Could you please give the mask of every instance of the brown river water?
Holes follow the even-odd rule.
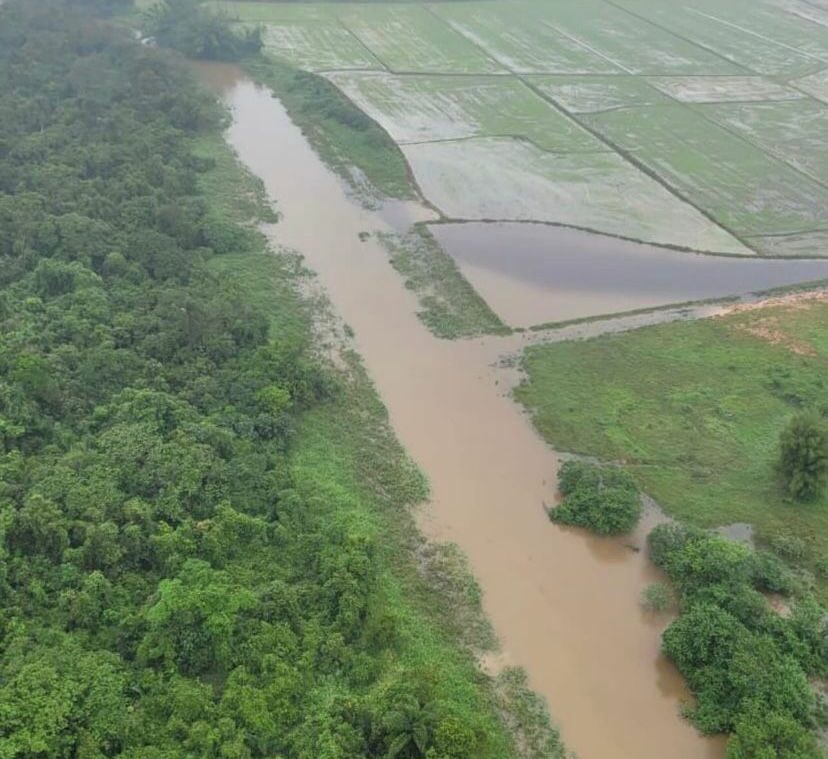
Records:
[[[502,644],[502,661],[525,667],[533,688],[544,696],[568,746],[584,759],[703,759],[723,756],[723,741],[703,738],[679,716],[680,702],[689,696],[678,673],[658,652],[665,620],[651,618],[639,607],[640,592],[656,576],[644,557],[619,541],[596,539],[549,523],[542,506],[554,500],[556,455],[539,437],[508,392],[515,372],[495,366],[500,356],[519,349],[524,336],[451,342],[436,339],[416,317],[417,303],[388,262],[387,254],[373,236],[361,242],[360,232],[390,231],[385,215],[362,208],[318,157],[277,100],[232,67],[202,67],[204,80],[221,94],[234,116],[226,137],[244,163],[262,180],[283,217],[272,229],[272,242],[301,252],[341,318],[355,331],[355,344],[389,412],[396,435],[429,479],[433,499],[422,508],[420,525],[428,537],[456,542],[465,551],[484,593],[484,607]],[[429,217],[420,210],[410,208],[410,221]],[[405,208],[397,207],[390,218],[404,217]]]

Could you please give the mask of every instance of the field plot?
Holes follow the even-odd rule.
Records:
[[[335,21],[335,17],[329,12],[330,5],[286,2],[262,2],[254,0],[211,0],[207,4],[235,19],[252,22],[298,23],[302,24],[314,21],[331,23]]]
[[[265,25],[264,40],[266,51],[275,55],[300,68],[311,71],[321,71],[329,69],[382,69],[382,64],[352,35],[335,21],[310,21],[303,23],[269,23]]]
[[[789,14],[800,18],[823,26],[828,27],[828,3],[811,0],[769,0],[769,5],[779,9]]]
[[[710,105],[702,108],[703,113],[729,129],[738,133],[767,152],[778,157],[820,181],[828,181],[828,108],[809,99],[803,102],[782,102],[755,104]]]
[[[794,81],[791,83],[801,90],[822,101],[828,104],[828,67],[826,69]]]
[[[621,236],[709,251],[750,254],[745,247],[690,206],[681,202],[656,182],[613,153],[562,155],[545,153],[526,143],[508,139],[480,138],[456,142],[439,142],[403,146],[404,151],[426,196],[449,217],[460,219],[540,220],[596,229]]]
[[[802,99],[803,93],[770,80],[755,76],[742,76],[740,77],[652,77],[647,79],[648,83],[676,100],[687,103],[746,102],[754,101],[758,102]]]
[[[502,67],[473,44],[421,5],[412,4],[394,5],[365,3],[361,5],[344,5],[335,12],[344,25],[390,69],[395,72],[452,73],[496,73],[502,71]]]
[[[644,79],[631,76],[532,76],[526,78],[531,84],[566,110],[575,114],[597,112],[627,107],[665,104],[670,102],[669,98],[647,83]]]
[[[764,29],[764,33],[757,33],[731,21],[714,14],[712,9],[702,10],[698,1],[685,5],[659,3],[652,0],[621,0],[620,4],[631,11],[698,44],[703,45],[739,67],[731,73],[758,73],[766,75],[799,75],[812,71],[818,63],[818,59],[796,46],[774,38],[775,30]],[[748,17],[757,10],[762,3],[752,2]],[[725,3],[718,3],[720,9]],[[712,73],[708,72],[688,72],[693,73]]]
[[[512,77],[463,77],[416,75],[398,76],[382,73],[332,73],[327,76],[361,109],[370,115],[400,144],[481,136],[513,136],[527,139],[545,150],[579,152],[609,150],[603,144],[575,122],[563,115],[519,80]]]
[[[733,65],[719,56],[600,0],[565,0],[550,5],[536,4],[539,15],[538,21],[566,34],[583,46],[598,53],[628,74],[666,75],[677,74],[735,74],[740,72]],[[671,3],[668,7],[672,13]]]
[[[504,2],[496,4],[482,2],[434,3],[429,6],[434,13],[444,19],[457,31],[480,47],[506,68],[515,73],[601,74],[621,73],[621,69],[601,55],[539,20],[534,8],[526,3]]]
[[[828,191],[822,186],[687,108],[676,105],[623,110],[591,115],[589,121],[623,150],[628,151],[696,205],[710,214],[726,227],[744,235],[786,234],[825,228],[828,224]]]
[[[264,23],[267,51],[292,65],[322,74],[403,148],[426,197],[454,218],[535,220],[574,225],[646,241],[719,252],[747,253],[744,244],[767,256],[827,256],[828,215],[828,0],[686,0],[679,4],[651,0],[468,0],[464,2],[240,2],[219,4],[243,23]],[[457,140],[444,147],[413,144]]]
[[[806,3],[792,3],[787,0],[729,0],[725,2],[718,0],[692,0],[686,5],[693,12],[734,30],[739,30],[752,35],[761,42],[769,42],[795,50],[808,57],[814,62],[828,62],[828,38],[825,33],[825,27],[802,15],[802,9]]]

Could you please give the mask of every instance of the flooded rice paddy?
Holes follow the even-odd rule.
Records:
[[[452,256],[468,280],[503,321],[513,327],[523,327],[641,309],[762,291],[795,283],[828,278],[828,260],[796,260],[726,257],[684,252],[566,228],[540,224],[474,223],[430,225],[430,230],[447,253]]]
[[[688,694],[675,669],[658,653],[664,620],[650,617],[640,609],[639,595],[655,575],[642,553],[629,549],[629,539],[618,541],[593,538],[549,523],[542,506],[553,499],[557,459],[507,394],[513,371],[498,367],[500,357],[520,348],[526,336],[450,342],[435,339],[417,317],[415,295],[406,289],[374,235],[367,239],[360,233],[392,230],[381,214],[363,208],[349,196],[339,179],[322,163],[276,99],[231,67],[204,67],[203,75],[221,94],[234,116],[226,137],[246,165],[263,180],[283,217],[271,230],[273,243],[300,251],[344,321],[354,330],[354,342],[387,408],[396,435],[431,481],[432,499],[421,511],[421,527],[432,538],[456,541],[465,552],[484,591],[484,606],[503,645],[501,660],[526,667],[532,685],[547,701],[569,747],[586,759],[703,759],[723,756],[723,741],[702,738],[678,713]],[[390,217],[397,225],[405,221],[405,207],[398,207]]]

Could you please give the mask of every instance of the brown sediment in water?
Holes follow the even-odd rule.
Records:
[[[416,297],[404,287],[374,235],[360,240],[360,233],[390,229],[378,213],[364,209],[347,196],[342,184],[321,162],[279,102],[238,73],[229,76],[227,67],[202,69],[233,110],[234,118],[226,137],[244,163],[263,180],[270,196],[276,200],[283,220],[271,229],[274,243],[302,252],[338,312],[355,333],[354,342],[388,410],[395,433],[430,481],[433,500],[423,508],[420,523],[427,536],[456,542],[464,551],[484,592],[484,607],[501,642],[503,660],[526,667],[532,687],[545,697],[569,747],[586,759],[698,759],[723,756],[722,741],[703,738],[679,716],[680,702],[689,696],[676,670],[660,654],[660,636],[664,623],[645,614],[638,603],[642,589],[657,576],[642,554],[619,541],[595,539],[550,523],[542,507],[554,497],[557,460],[507,393],[515,371],[497,366],[500,355],[520,348],[526,336],[453,342],[437,340],[418,319]]]

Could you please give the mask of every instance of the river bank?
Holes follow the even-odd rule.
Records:
[[[506,392],[511,370],[499,366],[505,340],[437,341],[416,317],[417,303],[388,263],[386,251],[375,242],[373,233],[394,231],[379,215],[360,206],[318,158],[277,100],[238,73],[217,84],[234,117],[226,136],[244,164],[261,177],[270,196],[278,201],[283,220],[269,230],[273,243],[300,251],[354,336],[354,344],[387,407],[394,432],[430,481],[431,499],[421,511],[421,527],[429,537],[456,542],[463,549],[484,592],[484,607],[502,644],[502,659],[526,667],[532,686],[546,698],[568,744],[580,754],[598,759],[662,757],[667,744],[673,757],[721,757],[722,742],[701,738],[679,715],[680,702],[689,696],[678,674],[658,652],[663,621],[646,616],[639,606],[640,591],[655,577],[645,558],[620,542],[595,540],[548,523],[541,506],[554,497],[556,456],[538,437]],[[647,714],[647,730],[640,729],[642,715]]]

